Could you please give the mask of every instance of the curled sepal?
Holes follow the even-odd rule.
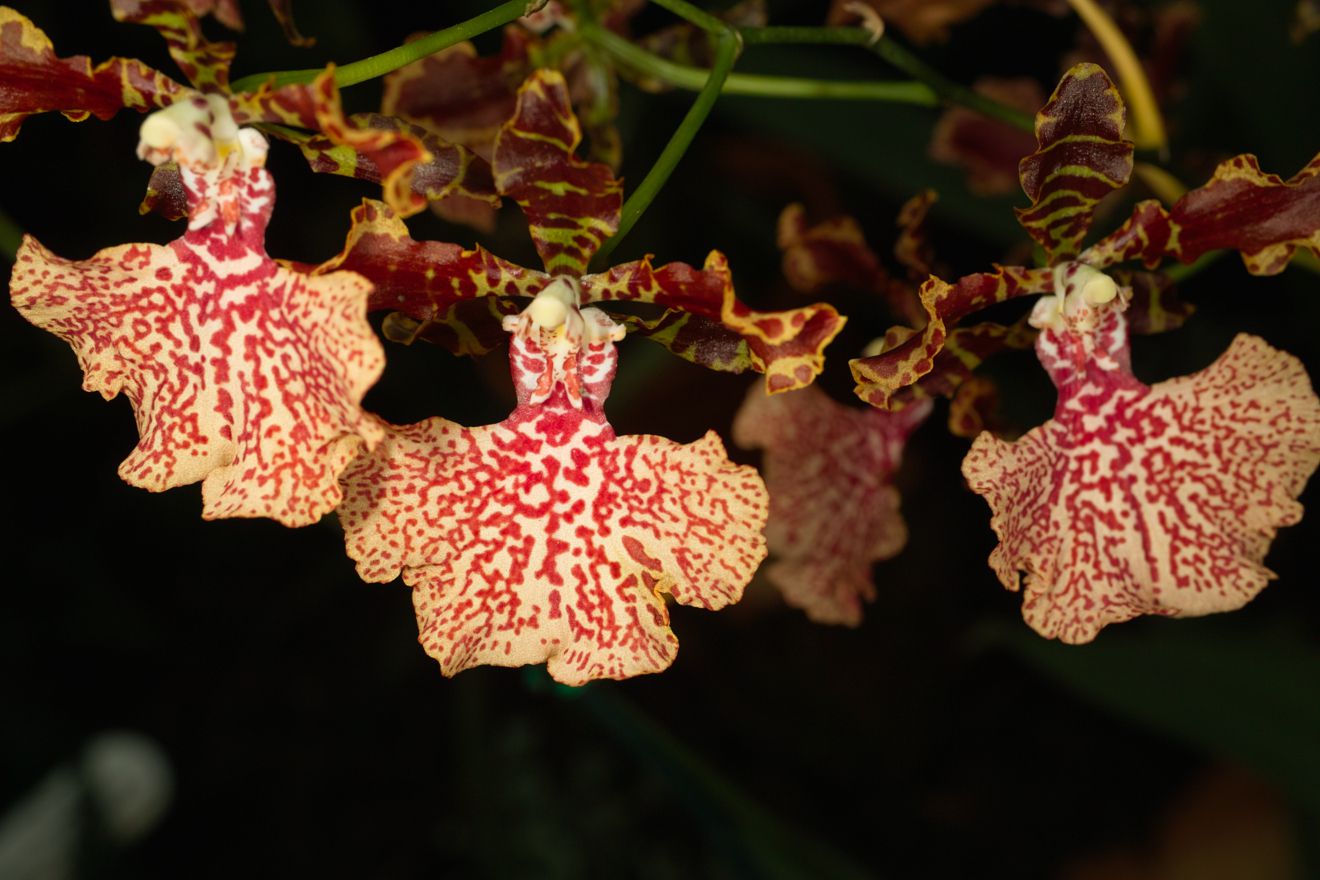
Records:
[[[598,248],[619,226],[622,204],[622,186],[607,164],[580,161],[573,153],[581,141],[581,129],[571,107],[568,87],[562,75],[552,70],[537,70],[519,87],[514,115],[502,126],[493,144],[492,165],[497,192],[517,200],[527,217],[534,244],[548,272],[581,276]]]
[[[342,175],[381,184],[386,201],[405,216],[418,212],[428,203],[455,197],[478,203],[489,209],[497,208],[501,200],[495,192],[489,165],[474,154],[458,146],[444,142],[428,131],[396,118],[368,113],[342,117],[325,129],[327,134],[305,132],[281,127],[271,127],[274,136],[297,145],[313,172]]]
[[[281,131],[276,133],[297,142],[313,170],[381,182],[384,200],[396,211],[406,216],[419,212],[432,200],[454,195],[483,199],[493,206],[500,204],[486,163],[466,149],[444,141],[410,123],[377,114],[344,115],[332,67],[328,67],[311,85],[288,87],[243,98],[261,110],[247,110],[248,115],[266,119],[288,117],[321,133],[308,137]],[[307,107],[314,117],[314,124],[306,125]]]
[[[659,344],[672,353],[685,360],[716,371],[739,374],[753,368],[753,361],[747,341],[736,333],[716,321],[674,309],[667,309],[658,317],[651,319],[605,311],[615,321],[625,326],[629,335],[646,339]]]
[[[990,430],[1000,433],[1002,426],[998,414],[1001,395],[997,383],[985,376],[972,375],[960,383],[950,400],[947,422],[948,431],[955,436],[972,439],[983,431]]]
[[[1133,145],[1122,136],[1126,111],[1118,91],[1100,66],[1085,62],[1067,71],[1052,95],[1036,117],[1037,150],[1021,160],[1019,171],[1022,187],[1033,203],[1028,209],[1015,209],[1020,223],[1045,250],[1050,265],[1074,257],[1092,221],[1095,205],[1106,195],[1124,185],[1131,174]]]
[[[342,252],[314,269],[316,275],[348,268],[373,282],[369,309],[400,311],[418,321],[439,320],[451,306],[462,300],[494,295],[534,296],[550,280],[545,274],[529,270],[500,259],[479,246],[472,251],[450,243],[415,241],[401,218],[382,202],[366,199],[352,213],[352,224]]]
[[[195,6],[204,12],[216,4],[199,3],[188,0],[111,0],[111,11],[117,21],[147,25],[157,30],[166,42],[171,57],[193,86],[203,92],[229,92],[229,68],[236,51],[235,45],[229,42],[219,43],[210,42],[204,36]]]
[[[968,188],[974,194],[984,196],[1013,194],[1019,187],[1019,163],[1036,149],[1038,143],[1033,135],[1016,127],[961,106],[951,106],[942,114],[933,131],[929,151],[932,159],[961,168],[965,174]],[[1024,77],[1005,79],[986,77],[977,80],[972,87],[978,94],[1027,113],[1034,113],[1045,101],[1043,90],[1036,80]]]
[[[745,341],[752,368],[766,375],[767,388],[773,392],[790,390],[810,384],[823,368],[824,350],[847,321],[830,305],[819,303],[795,309],[775,312],[756,312],[737,298],[726,258],[719,251],[710,252],[701,271],[685,263],[671,263],[654,268],[649,256],[581,279],[584,303],[608,300],[650,302],[720,322]]]
[[[855,393],[872,406],[888,408],[899,390],[913,385],[932,372],[939,356],[949,339],[953,325],[972,312],[1018,296],[1053,290],[1053,277],[1050,269],[1032,269],[1015,266],[997,266],[994,272],[967,275],[951,285],[932,275],[921,287],[918,295],[927,320],[921,329],[893,328],[887,333],[881,350],[875,355],[849,361],[856,384]]]
[[[465,146],[487,159],[491,158],[495,138],[502,125],[514,115],[518,86],[527,74],[530,35],[520,27],[508,27],[503,32],[503,42],[499,54],[481,57],[471,42],[462,42],[385,75],[382,112],[424,126],[450,142]]]
[[[268,4],[286,39],[291,45],[302,47],[309,47],[315,44],[315,39],[302,35],[295,21],[292,8],[294,0],[268,0]]]
[[[1299,361],[1253,336],[1240,335],[1215,363],[1199,373],[1146,387],[1131,375],[1120,298],[1109,307],[1066,309],[1040,335],[1036,350],[1060,392],[1054,418],[1010,444],[985,433],[976,440],[962,466],[970,487],[989,501],[999,542],[989,561],[1005,588],[1019,590],[1021,571],[1026,573],[1023,616],[1040,634],[1072,643],[1090,642],[1104,626],[1140,615],[1195,616],[1242,607],[1274,576],[1261,564],[1278,527],[1298,522],[1303,511],[1296,499],[1320,459],[1320,404]]]
[[[369,283],[350,272],[311,277],[278,266],[264,252],[263,237],[274,199],[270,174],[256,165],[216,182],[184,169],[194,221],[186,235],[169,245],[131,244],[103,250],[86,261],[61,260],[29,237],[19,251],[10,288],[14,305],[29,321],[60,336],[74,348],[84,372],[84,388],[111,398],[123,390],[134,407],[141,440],[118,470],[129,484],[156,491],[202,481],[204,518],[266,516],[290,526],[309,524],[335,507],[341,498],[337,477],[350,460],[380,439],[381,431],[360,408],[361,397],[384,369],[383,351],[365,317]],[[223,190],[218,198],[196,190],[212,184]]]
[[[1221,163],[1208,183],[1185,194],[1168,211],[1154,200],[1140,202],[1123,226],[1085,251],[1085,260],[1099,267],[1137,258],[1153,269],[1167,256],[1188,264],[1213,249],[1238,249],[1249,272],[1262,276],[1282,272],[1298,246],[1320,255],[1320,153],[1288,181],[1261,171],[1255,155],[1243,154]]]
[[[480,664],[507,666],[546,663],[553,678],[569,685],[659,671],[671,664],[677,649],[662,594],[686,604],[715,610],[737,600],[765,552],[762,534],[768,502],[763,484],[752,468],[731,464],[714,432],[687,446],[654,436],[616,437],[601,410],[617,363],[613,342],[622,330],[596,309],[576,309],[570,283],[565,279],[506,324],[515,334],[509,354],[519,406],[500,424],[469,430],[439,419],[391,429],[376,453],[359,458],[344,474],[345,500],[340,509],[348,552],[366,581],[388,581],[400,573],[412,587],[421,643],[447,676]]]
[[[135,59],[113,58],[94,66],[87,56],[58,57],[46,34],[20,13],[7,7],[0,7],[0,141],[14,140],[27,116],[45,112],[60,112],[72,121],[81,121],[92,115],[105,121],[125,107],[142,111],[164,107],[176,100],[186,88],[164,74]]]
[[[889,402],[889,409],[900,409],[915,401],[940,396],[957,402],[964,384],[974,378],[974,370],[987,358],[1006,350],[1030,349],[1037,335],[1025,317],[1011,325],[984,322],[951,330],[942,349],[934,356],[931,370],[915,383],[897,391]],[[981,429],[971,430],[973,414],[963,408],[957,417],[950,413],[951,432],[959,436],[974,436]],[[965,398],[959,404],[960,408],[972,401]]]
[[[878,257],[867,243],[860,226],[853,217],[845,215],[831,218],[814,225],[807,224],[804,205],[794,203],[785,207],[779,217],[777,227],[777,243],[782,255],[782,268],[785,278],[794,289],[802,293],[813,294],[833,285],[840,285],[854,290],[882,293],[887,289],[889,278]]]
[[[908,436],[930,414],[930,404],[909,407],[898,413],[842,406],[814,386],[785,394],[768,395],[758,386],[753,386],[734,420],[733,441],[742,447],[764,449],[762,471],[771,499],[766,534],[768,549],[775,558],[765,571],[768,578],[782,593],[789,604],[802,609],[813,622],[857,626],[862,622],[863,603],[874,601],[876,593],[871,564],[896,555],[906,543],[907,529],[899,511],[899,493],[892,483]]]

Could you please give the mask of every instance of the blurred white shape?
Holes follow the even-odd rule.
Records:
[[[78,764],[55,767],[27,796],[0,818],[0,877],[4,880],[73,880],[87,819],[99,820],[101,834],[122,846],[145,835],[161,819],[173,795],[173,777],[168,758],[158,744],[143,735],[127,731],[101,733],[88,743]],[[95,808],[90,814],[86,807],[89,803]]]

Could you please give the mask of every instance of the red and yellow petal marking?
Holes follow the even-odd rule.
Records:
[[[1018,296],[1053,290],[1052,270],[999,265],[993,272],[964,276],[952,286],[932,275],[921,287],[919,294],[927,319],[922,329],[892,328],[886,335],[886,345],[877,355],[849,361],[856,384],[855,394],[874,407],[888,408],[897,392],[915,384],[935,369],[937,359],[947,344],[954,324],[972,312]],[[968,328],[973,335],[978,331]]]
[[[574,686],[596,678],[622,678],[665,669],[678,649],[661,595],[670,592],[678,602],[714,609],[736,601],[764,555],[765,488],[753,469],[730,463],[716,434],[686,446],[653,436],[616,437],[602,413],[617,358],[610,338],[584,337],[581,348],[564,348],[562,331],[540,331],[518,329],[509,354],[520,405],[500,424],[470,430],[438,419],[390,430],[385,443],[344,471],[345,498],[340,510],[348,552],[366,581],[388,581],[400,573],[413,588],[421,642],[447,676],[479,664],[511,666],[545,662],[555,679]]]
[[[606,311],[614,321],[626,327],[629,335],[650,340],[659,344],[682,359],[713,370],[738,374],[754,368],[747,340],[715,320],[669,308],[657,318],[649,319]]]
[[[582,162],[573,154],[581,141],[581,129],[573,112],[567,85],[561,73],[538,69],[519,87],[514,116],[501,127],[493,147],[492,164],[497,192],[515,199],[526,214],[533,240],[548,273],[581,276],[598,248],[618,227],[622,205],[622,186],[606,164]]]
[[[855,290],[882,293],[887,289],[889,278],[878,257],[867,243],[859,223],[851,216],[839,216],[808,226],[804,205],[794,203],[784,208],[778,220],[777,243],[782,255],[782,268],[785,278],[794,289],[802,293],[813,294],[833,285],[839,285]]]
[[[1295,499],[1320,461],[1320,404],[1299,361],[1254,337],[1240,334],[1220,360],[1201,372],[1148,387],[1135,380],[1125,365],[1126,335],[1120,326],[1100,328],[1110,339],[1107,359],[1090,359],[1078,368],[1070,368],[1054,354],[1069,346],[1064,331],[1044,330],[1037,348],[1060,388],[1055,417],[1011,444],[982,433],[962,465],[970,487],[989,501],[999,542],[989,561],[1006,588],[1017,591],[1021,572],[1026,572],[1023,616],[1040,634],[1076,644],[1092,640],[1103,626],[1144,614],[1194,616],[1242,607],[1274,577],[1262,564],[1277,528],[1298,522],[1303,511]]]
[[[766,375],[767,387],[773,392],[790,390],[810,384],[823,367],[824,349],[842,328],[845,320],[832,306],[820,303],[796,309],[774,312],[756,312],[737,298],[726,258],[719,251],[711,251],[701,271],[685,263],[669,263],[655,269],[649,259],[618,265],[603,273],[582,278],[583,302],[616,301],[650,302],[717,321],[744,339],[752,367]],[[731,355],[725,336],[721,359]]]
[[[1126,110],[1116,88],[1099,66],[1087,63],[1074,66],[1063,77],[1050,99],[1036,115],[1037,149],[1020,162],[1020,181],[1032,204],[1028,209],[1015,209],[1020,223],[1045,251],[1050,265],[1075,256],[1093,218],[1094,207],[1104,196],[1126,184],[1132,169],[1133,144],[1122,137]]]
[[[280,267],[265,254],[262,239],[273,201],[273,185],[266,171],[252,167],[241,180],[244,215],[236,230],[226,225],[223,210],[212,223],[193,230],[170,245],[132,244],[103,250],[86,261],[61,260],[28,238],[18,254],[10,290],[15,307],[30,321],[70,342],[85,373],[84,388],[110,398],[122,390],[134,406],[141,440],[119,470],[128,483],[154,492],[203,480],[204,517],[266,516],[291,526],[312,523],[339,503],[338,475],[361,448],[373,446],[382,433],[358,405],[383,368],[383,350],[366,320],[367,281],[348,272],[312,278]]]
[[[507,27],[503,33],[503,44],[499,55],[481,57],[470,42],[464,42],[401,68],[385,77],[381,112],[421,125],[452,143],[467,147],[489,161],[491,157],[495,138],[501,127],[514,116],[518,87],[530,70],[528,54],[530,36],[521,27]]]
[[[543,273],[528,270],[494,256],[479,246],[471,251],[450,243],[414,241],[402,220],[384,203],[367,199],[352,212],[352,224],[342,252],[314,269],[315,275],[346,269],[366,277],[373,285],[369,309],[400,311],[419,321],[440,319],[456,301],[494,295],[533,297],[550,279]]]
[[[26,117],[43,112],[60,112],[73,121],[80,121],[92,114],[104,121],[125,107],[143,111],[167,106],[187,90],[182,85],[135,59],[112,58],[96,66],[85,56],[58,58],[48,37],[27,18],[9,7],[0,7],[0,141],[13,141]]]
[[[1013,126],[963,107],[950,107],[941,116],[932,133],[930,155],[934,160],[962,168],[968,187],[975,194],[984,196],[1013,194],[1019,188],[1019,163],[1037,149],[1037,142],[1033,135]],[[1000,103],[1032,114],[1045,103],[1046,97],[1036,80],[1024,77],[1005,79],[986,77],[976,81],[972,86],[976,92]]]
[[[901,409],[917,401],[943,396],[958,403],[959,412],[950,412],[950,429],[957,436],[975,436],[982,428],[974,426],[980,409],[967,410],[967,406],[981,407],[973,398],[960,396],[964,384],[975,378],[974,371],[986,359],[1003,351],[1029,349],[1036,339],[1037,333],[1025,317],[1011,325],[985,322],[966,327],[958,327],[950,331],[941,350],[934,356],[931,369],[915,383],[899,390],[888,400],[888,409]]]
[[[930,412],[930,405],[910,407],[898,413],[842,406],[814,386],[783,395],[769,395],[754,385],[738,413],[733,424],[733,440],[742,447],[764,449],[762,470],[770,496],[770,513],[766,533],[769,550],[776,558],[765,572],[790,605],[803,609],[814,622],[859,626],[864,603],[874,601],[876,592],[871,572],[873,562],[895,556],[906,543],[907,529],[899,511],[899,494],[891,482],[908,436]]]
[[[117,21],[141,24],[154,28],[166,41],[170,55],[192,85],[203,92],[228,92],[229,68],[236,51],[234,43],[214,43],[207,40],[201,28],[197,8],[201,6],[203,14],[216,4],[200,3],[195,0],[111,0],[111,11]]]
[[[1320,154],[1287,181],[1262,171],[1255,156],[1244,153],[1220,164],[1207,184],[1189,191],[1167,211],[1155,201],[1140,202],[1124,225],[1086,251],[1086,260],[1099,267],[1137,258],[1153,269],[1167,256],[1188,264],[1213,249],[1239,250],[1250,273],[1267,276],[1282,271],[1298,246],[1320,254]]]

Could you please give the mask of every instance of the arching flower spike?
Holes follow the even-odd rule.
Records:
[[[763,530],[768,503],[765,487],[752,468],[730,464],[715,432],[688,446],[650,435],[616,437],[602,410],[617,364],[614,344],[623,330],[596,308],[579,309],[577,282],[561,277],[546,287],[523,312],[504,320],[513,337],[509,358],[519,404],[500,424],[470,429],[436,418],[408,426],[390,427],[379,449],[353,463],[344,473],[345,499],[340,509],[348,551],[365,581],[386,582],[400,574],[412,588],[422,644],[447,676],[480,664],[512,666],[545,663],[554,679],[574,686],[596,678],[624,678],[667,668],[678,650],[661,594],[670,593],[678,602],[715,610],[737,600],[765,553]]]
[[[278,266],[264,251],[264,233],[274,205],[273,181],[263,167],[267,144],[257,131],[236,127],[224,97],[195,95],[146,118],[138,154],[155,164],[179,162],[190,218],[186,234],[169,245],[131,244],[105,249],[86,261],[64,261],[28,237],[19,251],[11,283],[13,304],[28,320],[70,342],[85,373],[84,388],[111,398],[123,390],[133,404],[141,440],[118,471],[129,484],[155,491],[202,481],[204,518],[264,516],[293,527],[314,522],[340,502],[339,473],[363,446],[373,447],[382,432],[360,408],[360,400],[384,367],[383,350],[365,318],[369,283],[348,271],[313,278]]]
[[[897,412],[848,407],[833,401],[815,385],[783,395],[767,395],[761,387],[753,385],[733,424],[733,437],[738,446],[764,449],[763,472],[770,495],[770,512],[766,532],[769,551],[778,558],[764,572],[790,605],[801,608],[814,622],[855,626],[861,624],[863,603],[875,600],[876,590],[871,571],[874,562],[895,556],[907,541],[907,529],[899,510],[899,493],[892,483],[908,437],[929,414],[933,403],[926,399]]]
[[[1298,522],[1303,511],[1296,499],[1320,460],[1320,404],[1299,361],[1251,335],[1239,335],[1216,363],[1196,374],[1146,386],[1131,374],[1125,312],[1127,292],[1094,268],[1074,262],[1055,267],[1057,294],[1041,298],[1030,319],[1041,331],[1035,347],[1059,394],[1055,417],[1011,444],[982,432],[962,464],[970,487],[989,501],[999,542],[989,560],[1005,588],[1018,590],[1021,570],[1026,572],[1023,617],[1042,635],[1073,643],[1089,642],[1104,626],[1140,615],[1195,616],[1242,607],[1273,577],[1262,563],[1277,528]]]

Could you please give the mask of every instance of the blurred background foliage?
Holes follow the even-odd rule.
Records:
[[[120,483],[114,469],[136,440],[128,402],[86,395],[68,347],[5,310],[0,321],[0,438],[7,467],[0,637],[0,805],[14,805],[98,731],[125,727],[155,738],[175,770],[175,798],[158,829],[132,848],[87,848],[81,877],[267,876],[624,878],[751,877],[1275,878],[1320,873],[1320,599],[1315,590],[1316,514],[1280,535],[1267,561],[1280,578],[1241,613],[1203,621],[1139,621],[1107,629],[1091,647],[1069,648],[1035,638],[984,562],[994,543],[985,503],[963,488],[957,465],[966,448],[935,416],[913,439],[899,480],[912,539],[902,554],[876,568],[880,597],[856,631],[811,624],[758,579],[742,604],[718,615],[673,607],[681,655],[666,674],[565,692],[537,670],[474,669],[449,682],[419,649],[407,590],[358,582],[332,519],[295,532],[266,521],[201,522],[195,487],[153,496]],[[724,98],[661,196],[614,256],[700,262],[710,247],[728,253],[742,297],[757,307],[792,306],[773,240],[782,205],[804,200],[815,216],[854,213],[879,252],[887,253],[899,204],[925,186],[940,190],[932,226],[940,260],[958,274],[981,269],[1023,241],[1009,209],[1023,199],[971,197],[957,172],[926,158],[934,112],[905,106]],[[1292,1],[1204,0],[1169,117],[1173,171],[1195,185],[1222,156],[1252,150],[1267,170],[1290,176],[1320,148],[1320,35],[1291,42]],[[108,123],[33,117],[3,155],[0,208],[59,255],[79,259],[113,243],[174,238],[180,227],[136,212],[150,169],[132,155],[140,117],[124,114]],[[1199,312],[1182,330],[1134,341],[1136,372],[1151,381],[1205,367],[1240,330],[1257,333],[1320,369],[1316,275],[1294,269],[1272,279],[1253,279],[1230,257],[1182,285]],[[482,10],[481,2],[418,5],[357,2],[295,4],[314,49],[289,48],[262,3],[248,2],[235,75],[356,59]],[[625,342],[609,413],[617,429],[694,440],[709,426],[726,433],[750,378],[707,373],[642,342]],[[500,420],[513,403],[502,352],[461,362],[433,348],[388,346],[389,369],[366,403],[395,422],[440,414],[470,425]],[[1021,5],[995,5],[920,55],[960,83],[988,74],[1034,76],[1051,89],[1079,25]],[[269,159],[281,193],[267,243],[273,256],[315,262],[339,250],[352,206],[377,192],[355,181],[312,175],[294,149],[276,143]],[[154,31],[113,23],[105,3],[16,2],[66,54],[131,55],[173,71]],[[626,181],[640,181],[691,100],[623,88],[620,115]],[[745,53],[738,70],[863,78],[895,75],[862,51],[759,47]],[[991,365],[1007,389],[1006,414],[1023,430],[1049,416],[1054,394],[1028,352]],[[846,361],[888,322],[873,302],[844,295],[837,302],[852,319],[820,381],[839,400],[851,398]],[[510,204],[486,246],[505,257],[535,265],[521,216]],[[771,23],[819,23],[822,2],[771,0]],[[472,243],[473,233],[426,215],[409,221],[415,236]],[[346,91],[350,110],[376,107],[378,83]],[[640,31],[672,20],[654,8],[638,19]]]

